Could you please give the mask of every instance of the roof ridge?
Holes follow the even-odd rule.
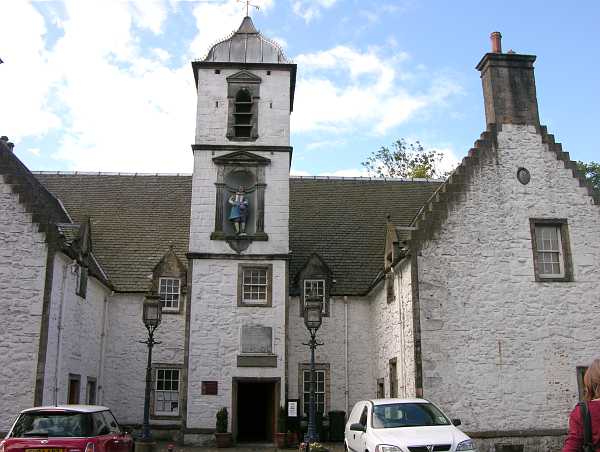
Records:
[[[68,171],[31,171],[32,174],[47,175],[84,175],[107,176],[141,176],[139,177],[148,176],[174,176],[185,177],[192,176],[192,173],[141,173],[137,172],[133,173],[125,172],[106,172]]]
[[[345,180],[368,181],[397,182],[403,182],[410,183],[414,182],[423,183],[433,183],[431,182],[443,183],[445,179],[414,178],[397,178],[387,177],[379,178],[381,177],[358,176],[312,176],[290,175],[289,178],[292,179],[321,180]]]

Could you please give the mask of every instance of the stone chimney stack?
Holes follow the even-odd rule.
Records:
[[[501,33],[493,32],[490,36],[492,44],[492,51],[484,56],[475,68],[481,72],[486,120],[487,124],[493,123],[500,124],[513,124],[540,125],[539,118],[533,64],[536,58],[532,55],[523,55],[512,52],[502,53],[501,44]]]

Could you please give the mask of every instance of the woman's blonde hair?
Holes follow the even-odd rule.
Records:
[[[585,374],[583,379],[584,391],[584,399],[588,401],[595,399],[600,398],[600,359],[595,359],[591,364]]]

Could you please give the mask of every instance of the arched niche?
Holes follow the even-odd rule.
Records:
[[[226,240],[235,251],[239,253],[248,247],[252,240],[268,240],[268,236],[264,229],[264,194],[266,186],[265,179],[265,166],[270,164],[270,159],[252,153],[244,150],[213,158],[217,171],[215,210],[215,227],[210,239],[217,240]],[[235,223],[231,221],[232,209],[239,191],[242,191],[248,207],[244,231],[235,227]]]

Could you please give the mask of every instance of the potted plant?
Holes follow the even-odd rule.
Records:
[[[216,430],[215,437],[217,445],[220,448],[231,447],[232,443],[232,433],[227,432],[228,428],[228,412],[226,407],[223,407],[217,412],[216,417]]]
[[[281,449],[286,446],[286,439],[287,435],[286,430],[286,411],[284,407],[280,407],[277,420],[277,433],[275,433],[275,444],[277,448]]]

